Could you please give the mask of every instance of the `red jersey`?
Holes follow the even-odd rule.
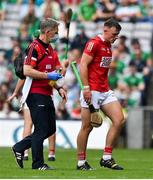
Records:
[[[24,64],[26,65],[30,65],[35,69],[41,72],[51,72],[55,70],[61,66],[56,51],[54,50],[53,49],[50,44],[47,44],[43,43],[40,39],[36,39],[38,40],[35,40],[37,44],[35,46],[32,52],[31,53],[29,49],[28,55],[30,52],[31,54],[31,58],[26,58]],[[52,87],[48,84],[49,82],[49,80],[45,79],[33,79],[30,91],[29,93],[37,93],[45,95],[51,95],[52,93]],[[38,63],[39,59],[41,59],[41,58],[46,52],[46,56]]]
[[[93,59],[91,63],[89,64],[88,69],[88,79],[89,85],[91,90],[95,90],[101,92],[105,92],[109,90],[108,79],[108,74],[109,66],[111,62],[112,58],[111,44],[104,41],[104,40],[102,37],[102,35],[97,35],[96,37],[88,41],[85,47],[84,52],[86,54],[93,57]]]

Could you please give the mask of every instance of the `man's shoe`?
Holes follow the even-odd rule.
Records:
[[[17,152],[14,147],[12,147],[12,151],[15,157],[16,162],[19,167],[22,168],[23,168],[23,153]]]
[[[116,170],[123,170],[123,167],[122,167],[115,163],[115,160],[112,158],[108,160],[101,159],[100,162],[101,167],[102,166]]]
[[[87,161],[85,161],[85,163],[83,165],[79,166],[77,165],[76,169],[79,170],[93,170],[93,168],[89,165]]]
[[[56,160],[55,157],[48,157],[48,161],[55,161]]]
[[[50,168],[47,164],[43,164],[42,166],[37,169],[40,170],[55,170],[55,168],[51,167]]]

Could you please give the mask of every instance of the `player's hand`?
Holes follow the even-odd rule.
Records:
[[[62,97],[63,103],[66,103],[67,101],[67,93],[65,89],[61,87],[58,91],[61,97]]]
[[[60,73],[58,73],[55,71],[47,73],[47,79],[51,80],[55,80],[55,81],[63,77]]]
[[[90,89],[84,89],[83,91],[83,95],[84,99],[88,105],[91,101],[91,97],[92,95]]]
[[[5,101],[10,102],[16,97],[17,97],[17,94],[15,93],[13,93],[10,97],[9,96],[7,100]]]

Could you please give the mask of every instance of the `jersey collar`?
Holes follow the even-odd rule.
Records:
[[[98,36],[104,44],[111,46],[112,45],[108,42],[106,42],[101,34],[98,34]]]

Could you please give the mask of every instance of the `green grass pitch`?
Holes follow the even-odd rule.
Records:
[[[0,148],[0,178],[7,179],[37,179],[138,179],[153,179],[153,150],[149,149],[142,150],[138,150],[118,149],[114,150],[113,155],[118,164],[122,165],[125,169],[122,171],[117,171],[101,167],[100,168],[99,162],[102,152],[101,150],[87,150],[87,158],[91,166],[96,169],[93,171],[80,171],[76,170],[76,149],[56,149],[56,162],[47,162],[47,147],[44,152],[45,156],[45,161],[47,164],[56,168],[56,170],[48,171],[31,170],[31,157],[28,161],[24,161],[24,169],[18,168],[15,162],[14,157],[12,153],[10,148]]]

